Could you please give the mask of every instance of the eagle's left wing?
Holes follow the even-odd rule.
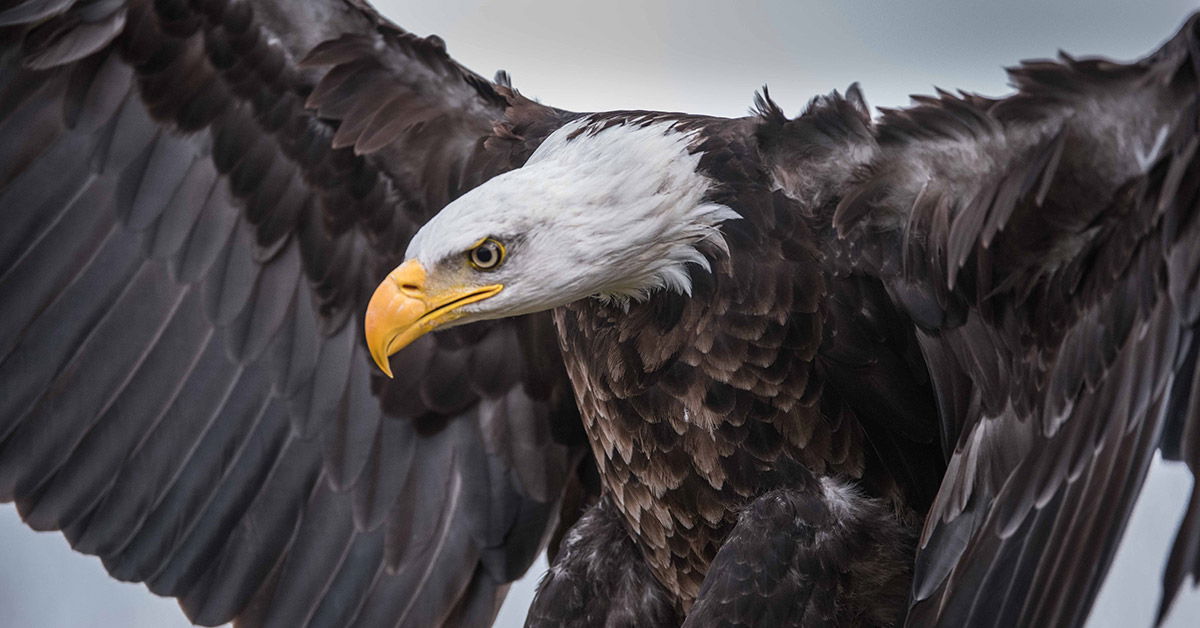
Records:
[[[1200,336],[1200,16],[1194,16],[1175,37],[1149,58],[1127,65],[1097,59],[1029,62],[1011,71],[1018,93],[1003,100],[941,94],[910,109],[885,113],[876,132],[879,147],[832,217],[851,256],[861,254],[920,328],[921,347],[938,395],[945,443],[953,456],[920,540],[909,623],[916,626],[1065,626],[1082,624],[1107,570],[1149,465],[1157,449],[1200,472]],[[1200,570],[1200,496],[1194,493],[1166,569],[1164,609],[1185,577]]]

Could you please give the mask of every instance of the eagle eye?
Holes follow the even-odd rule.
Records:
[[[486,238],[476,245],[469,251],[468,258],[471,265],[478,270],[490,270],[495,268],[500,265],[504,258],[505,254],[505,248],[500,242],[492,238]]]

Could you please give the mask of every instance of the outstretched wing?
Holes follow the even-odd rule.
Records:
[[[864,244],[859,250],[886,251],[877,264],[894,297],[921,327],[920,343],[938,393],[946,443],[954,453],[920,541],[910,625],[1070,626],[1084,622],[1155,451],[1186,461],[1194,472],[1200,470],[1200,415],[1196,366],[1200,304],[1200,19],[1197,15],[1155,55],[1129,66],[1099,59],[1028,62],[1010,72],[1018,93],[999,102],[969,95],[920,99],[914,108],[886,113],[878,126],[878,151],[863,177],[838,205],[835,220],[846,242]],[[1165,608],[1185,576],[1200,569],[1200,499],[1194,494],[1165,575]]]
[[[29,526],[62,530],[77,550],[98,555],[114,577],[145,582],[157,594],[174,596],[197,623],[255,626],[489,624],[510,581],[524,572],[551,532],[562,494],[582,454],[577,416],[547,316],[466,327],[420,340],[396,358],[396,381],[375,374],[361,336],[361,313],[372,288],[400,258],[411,234],[446,202],[489,177],[517,165],[568,114],[542,107],[455,64],[437,38],[418,38],[386,22],[361,0],[272,1],[198,0],[8,0],[0,3],[0,461],[0,499],[15,502]]]

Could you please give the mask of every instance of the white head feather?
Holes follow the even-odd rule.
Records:
[[[687,266],[692,263],[708,271],[708,260],[695,248],[704,240],[726,248],[719,224],[740,216],[730,208],[704,200],[713,182],[696,170],[701,154],[688,150],[696,134],[672,130],[669,122],[620,124],[597,132],[587,128],[575,138],[569,137],[588,124],[587,118],[567,124],[546,139],[522,168],[500,175],[452,202],[420,230],[410,243],[406,257],[418,259],[427,269],[442,268],[457,276],[455,282],[470,280],[455,268],[465,267],[466,252],[483,238],[493,237],[508,247],[507,261],[494,271],[474,271],[477,283],[505,283],[505,289],[494,297],[462,308],[476,319],[516,315],[549,309],[591,296],[622,302],[646,299],[658,289],[690,294],[691,281]]]

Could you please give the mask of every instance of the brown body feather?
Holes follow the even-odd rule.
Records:
[[[632,113],[597,115],[594,128],[672,118],[680,130],[699,132],[692,149],[701,154],[699,169],[719,184],[708,200],[726,205],[744,217],[723,226],[728,252],[709,246],[704,251],[714,271],[694,270],[692,295],[661,293],[627,307],[586,299],[554,312],[564,356],[605,487],[658,579],[685,612],[690,607],[715,555],[746,506],[774,488],[814,494],[822,477],[832,476],[858,482],[869,494],[886,499],[895,515],[912,524],[921,518],[942,470],[932,396],[917,363],[905,365],[910,381],[893,389],[909,399],[894,404],[905,413],[873,417],[864,395],[853,392],[881,361],[895,367],[906,360],[897,351],[916,344],[906,320],[889,307],[881,290],[850,288],[855,282],[872,285],[869,279],[830,276],[802,206],[773,187],[752,138],[753,119],[730,121]],[[856,310],[876,309],[876,319],[831,324],[840,306],[833,296],[851,300]],[[831,332],[840,326],[858,335],[837,339]],[[853,358],[855,345],[863,362]]]

